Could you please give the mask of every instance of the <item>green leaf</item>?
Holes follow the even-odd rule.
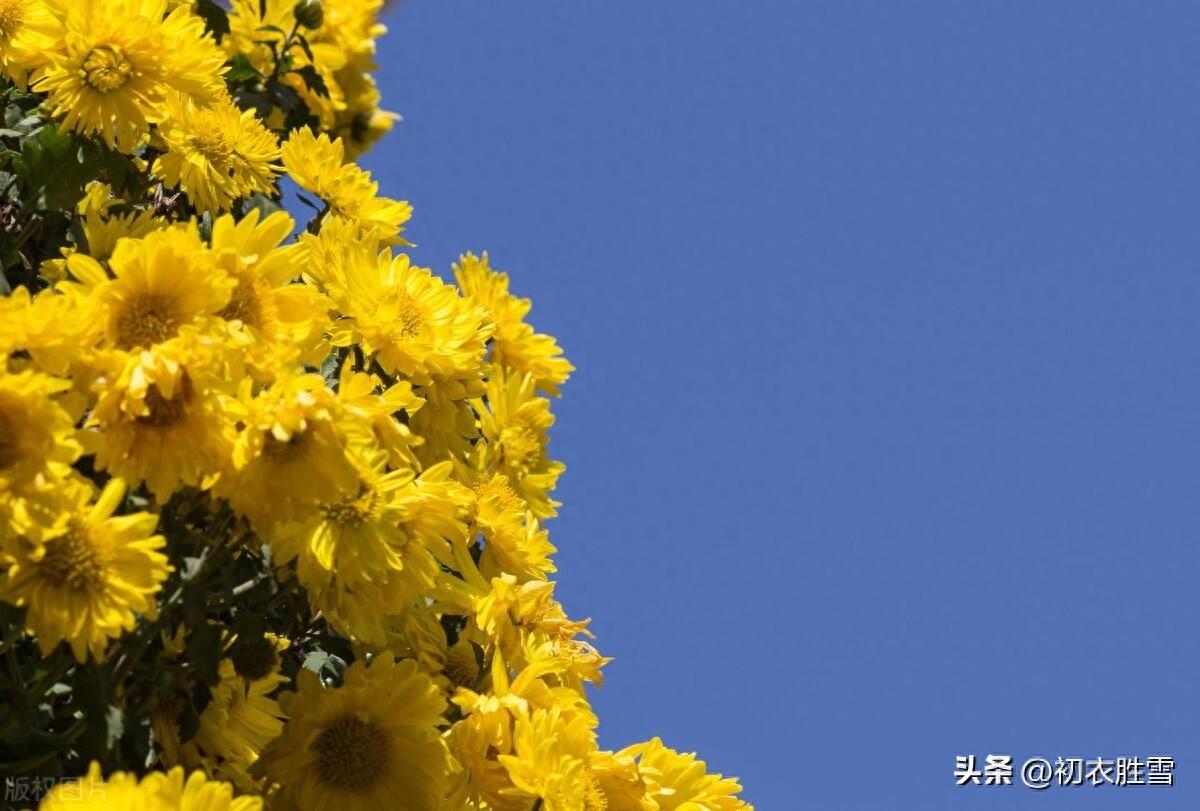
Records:
[[[301,76],[307,88],[321,97],[328,98],[330,94],[328,87],[324,79],[313,65],[306,65],[292,72]]]
[[[247,55],[243,53],[236,53],[229,61],[230,68],[225,77],[227,82],[238,83],[254,80],[262,78],[261,74],[254,66]]]

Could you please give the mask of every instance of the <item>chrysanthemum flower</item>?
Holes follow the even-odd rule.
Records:
[[[137,353],[117,355],[121,362],[99,376],[94,386],[99,398],[85,426],[90,429],[84,436],[96,452],[96,466],[136,484],[144,482],[161,501],[183,486],[203,486],[229,460],[233,419],[225,408],[226,398],[233,393],[231,349],[218,339],[206,338],[189,330],[179,337]]]
[[[434,276],[429,269],[413,266],[407,256],[374,255],[366,249],[347,249],[345,276],[329,286],[337,309],[347,317],[333,324],[333,342],[340,347],[360,342],[365,353],[372,354],[387,374],[402,375],[418,386],[437,382],[441,393],[454,400],[481,393],[485,343],[492,329],[485,310],[461,297],[455,288]]]
[[[548,709],[538,709],[518,717],[514,732],[513,754],[500,755],[498,759],[508,772],[513,785],[500,793],[505,796],[519,798],[528,801],[541,799],[543,808],[549,811],[604,809],[605,805],[599,786],[591,776],[587,764],[590,754],[596,750],[595,733],[586,717],[578,715],[565,715],[559,706]]]
[[[329,350],[324,337],[328,322],[329,302],[310,284],[294,283],[300,276],[302,252],[298,245],[281,246],[294,228],[294,221],[285,212],[277,212],[261,219],[256,208],[239,220],[227,215],[219,218],[213,223],[212,248],[218,267],[236,282],[227,305],[217,314],[234,325],[233,335],[246,354],[247,363],[259,379],[271,380],[280,368],[303,362],[318,366]]]
[[[461,390],[458,386],[448,387],[437,383],[416,389],[424,401],[423,407],[410,417],[410,427],[423,440],[414,452],[423,465],[433,465],[449,459],[459,460],[465,459],[480,436],[477,419],[469,400],[452,398],[445,393],[447,388],[456,391]]]
[[[217,493],[225,497],[261,531],[267,532],[275,525],[296,521],[320,503],[331,504],[352,496],[359,490],[359,475],[347,453],[347,431],[367,431],[359,425],[347,424],[334,393],[327,388],[319,375],[292,373],[282,376],[255,396],[249,380],[245,381],[232,413],[245,427],[238,433],[233,452],[232,469],[223,474],[217,485]]]
[[[550,558],[557,549],[549,542],[547,531],[540,528],[536,518],[513,487],[506,475],[493,469],[487,460],[489,446],[478,442],[469,464],[460,462],[455,465],[456,477],[470,488],[474,497],[473,510],[473,529],[483,535],[484,547],[479,562],[480,571],[486,577],[495,577],[505,572],[513,574],[521,582],[533,579],[543,579],[557,570]]]
[[[529,373],[534,379],[537,389],[555,396],[559,396],[559,388],[567,379],[574,368],[562,355],[562,350],[552,336],[536,333],[532,326],[524,321],[532,306],[529,299],[518,298],[509,292],[509,278],[507,273],[497,272],[490,268],[488,255],[485,251],[480,258],[471,253],[463,254],[454,268],[455,277],[463,294],[487,308],[496,326],[490,359],[493,364],[518,373]]]
[[[14,373],[8,371],[0,360],[0,500],[14,488],[28,484],[51,463],[70,464],[80,455],[81,447],[76,438],[74,421],[54,398],[70,388],[70,382],[30,370]]]
[[[0,0],[0,72],[23,88],[27,74],[43,65],[47,52],[57,39],[60,25],[53,10],[47,0]]]
[[[277,529],[271,536],[275,558],[282,563],[296,558],[298,575],[308,589],[314,606],[328,614],[333,625],[350,637],[375,645],[384,644],[384,630],[379,615],[398,613],[416,603],[432,589],[440,571],[439,560],[451,560],[449,544],[464,542],[465,526],[459,517],[465,512],[468,493],[450,478],[451,467],[445,464],[426,470],[416,479],[408,468],[386,471],[386,455],[381,449],[362,447],[354,455],[360,478],[358,493],[333,504],[321,504],[303,520]]]
[[[548,431],[554,422],[547,399],[537,396],[533,376],[507,373],[495,368],[488,382],[486,403],[480,402],[475,406],[480,415],[481,430],[487,443],[490,463],[507,476],[512,485],[540,520],[555,516],[558,503],[549,497],[565,467],[561,462],[550,460],[547,455]]]
[[[438,730],[446,704],[436,684],[411,659],[396,663],[386,654],[376,657],[369,667],[358,660],[347,669],[339,688],[323,688],[316,673],[303,669],[297,676],[297,692],[283,695],[279,702],[290,717],[281,736],[266,747],[258,763],[261,772],[277,785],[280,798],[285,805],[317,811],[372,811],[376,809],[402,807],[416,811],[430,811],[441,807],[448,768],[447,752]]]
[[[168,93],[176,90],[207,101],[223,91],[224,55],[205,32],[203,21],[186,6],[179,6],[167,13],[169,0],[80,0],[61,4],[63,34],[46,54],[47,61],[33,87],[48,96],[48,105],[67,128],[86,134],[97,133],[110,145],[129,152],[147,132],[150,124],[162,120]]]
[[[182,189],[198,209],[215,213],[228,211],[234,201],[256,192],[269,193],[273,190],[276,176],[281,170],[278,138],[262,123],[253,110],[240,110],[228,98],[220,97],[206,105],[196,103],[182,94],[172,94],[168,99],[167,114],[158,132],[167,150],[154,162],[153,171],[170,187]]]
[[[399,381],[384,389],[377,376],[356,371],[351,362],[344,363],[338,381],[338,399],[348,413],[369,425],[376,441],[388,453],[390,465],[397,468],[418,466],[413,447],[422,444],[423,439],[397,418],[398,414],[409,420],[425,403],[408,381]]]
[[[19,541],[14,561],[0,582],[0,599],[28,608],[25,621],[44,654],[48,654],[61,642],[67,640],[76,659],[84,661],[89,653],[101,661],[108,641],[133,628],[138,614],[154,614],[156,595],[171,569],[160,550],[166,545],[163,536],[153,534],[159,517],[148,512],[113,517],[125,494],[125,483],[113,478],[93,504],[86,485],[63,490],[61,511],[69,516],[60,534],[37,541]]]
[[[287,172],[298,185],[323,199],[329,205],[329,215],[346,219],[360,228],[375,230],[379,238],[393,244],[405,242],[399,236],[412,213],[411,204],[376,196],[378,185],[369,174],[352,163],[347,163],[342,139],[330,139],[325,133],[315,136],[310,128],[304,128],[294,132],[282,148],[282,159]]]
[[[220,682],[212,689],[212,698],[202,714],[194,741],[206,755],[219,757],[226,761],[226,771],[243,790],[251,790],[253,785],[248,771],[268,743],[281,733],[283,713],[272,695],[287,679],[275,671],[262,678],[247,680],[237,673],[231,658],[222,658],[219,669]]]
[[[88,296],[101,308],[107,346],[122,350],[144,349],[175,337],[183,326],[200,323],[221,311],[228,302],[235,282],[214,264],[212,253],[201,240],[195,223],[186,223],[150,233],[143,238],[120,240],[108,263],[115,277],[111,279],[95,259],[78,252],[68,257],[68,270],[80,285],[64,285],[64,289]]]
[[[708,773],[704,761],[699,760],[694,753],[680,753],[667,747],[656,737],[647,742],[626,748],[617,755],[636,758],[639,771],[648,788],[648,795],[663,811],[687,811],[694,808],[711,809],[715,811],[750,811],[750,805],[735,796],[742,788],[736,779]]]
[[[47,796],[40,806],[40,811],[261,811],[264,801],[259,797],[234,797],[232,786],[226,783],[211,780],[200,770],[185,776],[183,768],[177,767],[166,773],[152,772],[139,780],[133,773],[115,772],[105,781],[98,762],[92,762],[86,776],[77,781],[61,781]]]

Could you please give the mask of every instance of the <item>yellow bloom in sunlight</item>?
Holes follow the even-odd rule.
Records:
[[[220,477],[216,492],[226,498],[262,532],[274,525],[297,520],[321,503],[335,503],[358,492],[359,477],[345,447],[347,438],[345,426],[337,399],[318,375],[292,373],[282,376],[256,396],[248,381],[243,384],[238,403],[230,405],[235,417],[244,425],[235,442],[231,470]]]
[[[329,205],[329,215],[348,220],[360,228],[376,230],[378,238],[392,244],[405,242],[399,236],[412,213],[410,203],[375,196],[379,186],[369,174],[352,163],[347,163],[342,139],[330,139],[327,134],[314,135],[311,129],[305,128],[294,132],[282,146],[282,159],[287,172],[297,184],[324,200]]]
[[[575,368],[562,356],[562,351],[553,337],[537,333],[524,321],[532,305],[529,299],[522,299],[509,294],[509,274],[495,271],[490,268],[488,254],[484,252],[481,258],[469,253],[463,255],[454,267],[455,277],[462,293],[487,308],[496,327],[491,353],[491,362],[514,372],[531,374],[538,390],[557,396],[561,386]]]
[[[557,550],[549,541],[547,532],[540,528],[538,521],[504,474],[491,469],[487,461],[488,445],[479,442],[469,464],[458,462],[455,467],[457,478],[470,487],[474,496],[474,525],[485,541],[479,563],[480,572],[486,577],[496,577],[506,572],[514,575],[521,582],[533,579],[543,579],[557,570],[550,558]]]
[[[95,326],[96,308],[95,303],[80,295],[63,295],[52,289],[43,290],[32,296],[26,287],[17,287],[8,297],[0,297],[0,357],[19,351],[25,351],[40,369],[58,375],[72,374],[72,366],[88,358],[99,334]]]
[[[390,258],[386,253],[378,256],[365,249],[347,249],[344,277],[329,285],[330,294],[338,310],[347,317],[334,323],[333,342],[340,347],[360,342],[365,353],[374,356],[386,373],[403,376],[418,386],[436,382],[441,393],[454,400],[481,393],[485,343],[492,330],[484,310],[462,298],[453,286],[445,284],[427,269],[414,266],[405,254]]]
[[[662,811],[692,811],[698,809],[717,811],[752,811],[752,806],[737,797],[742,788],[736,779],[707,773],[705,763],[694,754],[680,753],[666,747],[658,737],[624,749],[617,755],[636,758],[639,771],[648,786],[648,795]]]
[[[139,780],[133,773],[116,772],[104,780],[99,764],[93,761],[86,776],[77,781],[60,781],[41,803],[38,811],[173,811],[261,811],[264,801],[259,797],[234,797],[232,785],[210,779],[201,771],[195,771],[185,777],[184,769],[177,767],[166,773],[152,772]]]
[[[282,731],[284,715],[272,695],[288,679],[274,671],[262,678],[247,681],[237,673],[231,658],[221,658],[219,671],[220,681],[212,690],[211,700],[201,715],[195,742],[207,755],[221,757],[231,765],[225,770],[236,776],[234,780],[244,790],[253,790],[248,771],[258,758],[263,748]]]
[[[359,451],[360,486],[357,495],[333,504],[322,504],[304,521],[282,528],[272,537],[276,558],[283,563],[296,556],[298,575],[309,591],[312,603],[330,617],[331,624],[350,637],[376,646],[386,643],[386,625],[379,616],[400,613],[419,602],[432,590],[441,569],[439,561],[451,561],[450,544],[463,544],[466,530],[460,516],[465,513],[468,497],[465,489],[450,479],[451,468],[448,463],[425,470],[416,479],[407,469],[385,472],[386,454],[377,449]]]
[[[201,240],[195,223],[188,223],[153,232],[141,239],[121,240],[108,263],[115,277],[110,279],[100,264],[91,257],[76,252],[67,259],[68,271],[79,283],[64,285],[68,291],[82,291],[95,300],[103,312],[101,317],[107,345],[122,350],[144,349],[175,337],[185,325],[197,323],[220,312],[229,299],[235,281],[215,266],[212,254]]]
[[[0,501],[12,489],[28,484],[51,463],[70,464],[81,454],[81,446],[77,440],[73,419],[54,398],[71,387],[69,382],[30,370],[14,373],[6,371],[4,363],[0,360]]]
[[[153,535],[159,516],[147,512],[113,517],[125,495],[125,483],[113,478],[93,504],[88,486],[73,487],[61,493],[61,510],[67,517],[60,534],[37,542],[19,540],[14,562],[0,581],[0,599],[28,609],[25,622],[46,655],[65,639],[80,662],[90,654],[102,661],[107,641],[134,627],[137,614],[154,614],[156,595],[171,568],[161,550],[166,543],[161,535]]]
[[[276,176],[283,168],[278,162],[280,153],[278,140],[252,110],[240,110],[227,98],[221,97],[206,105],[197,104],[182,94],[172,94],[168,100],[166,118],[158,130],[167,150],[154,163],[153,172],[169,186],[181,188],[199,209],[216,213],[229,210],[234,200],[246,197],[255,192],[271,194]]]
[[[248,364],[260,379],[272,379],[278,369],[301,362],[318,365],[328,351],[324,336],[328,323],[329,302],[311,284],[293,283],[300,275],[302,253],[298,245],[281,245],[294,229],[294,221],[285,212],[277,212],[261,219],[256,208],[236,222],[232,216],[222,216],[214,222],[212,232],[212,248],[217,264],[235,284],[228,302],[218,315],[235,324],[234,336],[245,352]]]
[[[281,695],[280,704],[290,717],[281,736],[267,746],[258,763],[258,771],[278,785],[280,802],[293,807],[319,810],[364,811],[399,807],[419,811],[441,808],[449,759],[437,727],[442,722],[446,704],[435,683],[410,659],[395,664],[387,654],[376,657],[369,667],[359,659],[346,670],[340,687],[323,689],[315,672],[302,669],[297,677],[297,692]]]
[[[376,441],[388,453],[390,465],[397,468],[418,466],[412,449],[423,442],[423,438],[414,433],[408,425],[396,418],[400,414],[407,420],[424,405],[424,400],[418,396],[409,381],[399,381],[385,389],[377,376],[355,371],[351,363],[345,363],[340,371],[338,383],[338,399],[346,411],[369,426]]]
[[[423,442],[414,450],[422,464],[431,465],[450,459],[460,460],[467,457],[479,435],[476,417],[468,400],[452,398],[446,394],[440,382],[417,389],[425,401],[422,408],[411,417],[410,426]]]
[[[350,58],[373,55],[375,51],[375,40],[387,33],[386,27],[378,21],[378,17],[384,5],[384,0],[331,0],[323,5],[323,24],[313,38],[320,42],[328,42]],[[371,69],[366,64],[363,69]]]
[[[152,124],[163,119],[168,92],[178,91],[206,100],[223,91],[224,56],[204,30],[204,22],[187,7],[178,7],[167,14],[168,0],[74,0],[61,4],[63,34],[46,54],[47,63],[34,84],[35,90],[48,95],[48,105],[65,127],[86,134],[97,133],[110,145],[130,152]]]
[[[488,447],[489,463],[494,469],[504,473],[537,518],[543,519],[555,516],[558,503],[549,497],[565,467],[562,463],[548,459],[547,455],[548,431],[555,421],[547,399],[537,396],[533,376],[510,374],[494,369],[487,388],[487,400],[477,404],[482,432]]]
[[[0,0],[0,72],[23,88],[26,74],[44,64],[45,56],[56,40],[59,32],[59,24],[54,11],[46,0]]]
[[[513,753],[498,756],[509,774],[513,787],[501,791],[503,795],[530,800],[540,798],[546,811],[580,811],[604,808],[603,797],[587,766],[588,757],[596,748],[595,733],[584,716],[565,717],[559,707],[539,709],[518,718],[515,726]]]
[[[125,356],[124,361],[99,377],[95,385],[99,400],[85,426],[90,429],[84,436],[96,451],[96,466],[136,484],[143,482],[162,501],[182,486],[201,486],[228,462],[233,420],[225,409],[225,397],[233,392],[231,349],[219,341],[188,334],[152,348]]]
[[[660,806],[649,796],[647,784],[638,769],[636,761],[631,755],[606,751],[595,751],[589,756],[588,763],[591,778],[603,802],[595,805],[608,811],[656,811]]]

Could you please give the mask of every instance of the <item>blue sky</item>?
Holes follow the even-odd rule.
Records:
[[[1197,493],[1200,446],[1200,6],[1192,2],[803,2],[411,0],[390,10],[379,72],[387,104],[407,119],[366,160],[389,194],[413,201],[415,257],[444,271],[460,251],[486,249],[534,304],[533,323],[560,338],[579,371],[566,387],[551,448],[568,466],[551,535],[559,547],[560,595],[573,615],[592,615],[602,651],[615,658],[597,703],[603,745],[617,747],[655,734],[741,780],[759,808],[1200,808],[1200,607]],[[1176,788],[953,787],[955,754],[1175,756]]]

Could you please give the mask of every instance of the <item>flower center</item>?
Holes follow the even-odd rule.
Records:
[[[376,492],[364,486],[362,490],[357,497],[321,506],[326,519],[341,526],[359,527],[374,515],[376,504]]]
[[[126,350],[138,347],[146,347],[166,340],[176,335],[181,321],[175,302],[169,297],[159,294],[148,293],[135,298],[117,316],[117,342],[119,347]]]
[[[494,497],[498,500],[500,509],[504,512],[518,511],[522,510],[523,502],[510,484],[506,476],[499,473],[493,473],[486,479],[476,484],[473,488],[477,498],[481,502],[490,497]]]
[[[201,123],[198,127],[198,131],[190,138],[190,146],[211,162],[222,165],[230,159],[232,151],[231,144],[222,131],[215,125],[205,126]]]
[[[180,421],[185,415],[187,406],[193,395],[193,388],[186,371],[181,378],[178,389],[171,398],[164,397],[156,384],[151,384],[144,399],[148,412],[136,418],[137,423],[158,428],[170,427]]]
[[[391,741],[386,732],[375,724],[352,715],[339,719],[320,733],[311,745],[317,756],[316,770],[318,778],[326,784],[352,792],[366,791],[385,774],[391,754]]]
[[[86,83],[96,90],[107,93],[117,90],[126,84],[133,72],[133,67],[126,56],[124,50],[118,45],[100,45],[93,48],[83,62],[82,75]]]
[[[398,339],[407,339],[419,336],[425,328],[426,322],[423,312],[410,296],[401,291],[393,294],[390,301],[381,306],[382,314],[389,321],[391,330]]]
[[[79,592],[92,590],[104,581],[105,560],[99,548],[83,527],[73,525],[67,533],[46,543],[45,553],[38,565],[38,571],[43,579],[55,587]]]
[[[475,654],[474,649],[470,643],[463,643],[450,648],[447,655],[443,673],[450,682],[456,686],[468,687],[475,683],[479,675],[480,669]]]
[[[533,467],[541,457],[542,447],[537,434],[525,425],[515,425],[506,428],[501,432],[500,440],[505,460],[510,466],[524,470]]]
[[[18,29],[24,20],[24,5],[23,0],[0,0],[0,37],[7,38],[12,36]]]
[[[218,315],[227,320],[239,320],[246,326],[261,328],[263,321],[263,309],[262,302],[252,281],[244,279],[239,279],[228,304]]]

